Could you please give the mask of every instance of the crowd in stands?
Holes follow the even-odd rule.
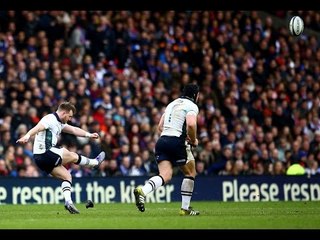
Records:
[[[25,145],[15,144],[17,140],[39,121],[41,117],[56,110],[59,103],[69,100],[76,105],[77,112],[70,124],[99,133],[102,139],[94,140],[63,134],[59,144],[89,157],[95,157],[102,148],[106,153],[106,159],[97,171],[71,164],[69,169],[74,177],[91,176],[149,176],[157,173],[157,166],[154,159],[154,146],[159,135],[156,127],[166,105],[180,95],[182,87],[191,82],[199,84],[201,93],[199,102],[198,131],[199,146],[194,149],[198,176],[231,175],[284,175],[291,164],[300,164],[309,175],[320,174],[320,108],[320,56],[319,39],[315,36],[303,35],[299,37],[291,36],[286,27],[274,28],[271,15],[265,19],[260,18],[258,12],[226,11],[59,11],[0,11],[0,176],[23,177],[34,177],[45,176],[36,167],[32,158],[32,140]],[[319,13],[311,15],[319,20]]]

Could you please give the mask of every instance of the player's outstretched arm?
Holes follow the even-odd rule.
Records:
[[[15,142],[18,143],[23,143],[23,144],[29,141],[30,137],[34,136],[36,134],[41,131],[45,130],[45,127],[39,122],[36,126],[31,129],[22,137]]]
[[[100,137],[98,133],[90,133],[78,127],[73,126],[69,125],[66,125],[63,129],[62,131],[67,133],[72,134],[79,137],[85,137],[89,138],[98,139]]]

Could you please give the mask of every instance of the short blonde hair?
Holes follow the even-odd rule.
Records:
[[[74,114],[76,113],[76,109],[74,105],[70,102],[66,101],[66,102],[61,103],[58,108],[58,111],[70,111],[70,109],[73,113]]]

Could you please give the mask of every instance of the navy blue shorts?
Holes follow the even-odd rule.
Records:
[[[35,162],[40,169],[48,174],[52,173],[51,172],[54,168],[62,163],[62,158],[58,153],[62,152],[60,148],[59,150],[56,148],[51,148],[44,153],[42,154],[34,154],[34,158]]]
[[[158,163],[164,160],[167,160],[171,162],[173,166],[178,166],[185,165],[187,161],[187,153],[186,148],[185,139],[179,137],[169,136],[161,136],[158,140],[155,146],[155,155],[157,163]]]

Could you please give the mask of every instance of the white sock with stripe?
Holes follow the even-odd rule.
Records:
[[[164,185],[164,181],[162,177],[159,175],[151,177],[148,181],[142,188],[143,193],[146,195],[151,192],[155,190],[161,186]]]
[[[181,208],[187,210],[189,209],[189,207],[192,195],[194,187],[194,178],[192,177],[185,177],[182,182],[181,186],[181,190],[182,202]]]
[[[72,199],[71,198],[71,186],[72,186],[71,182],[67,181],[69,180],[64,180],[61,185],[62,190],[64,198],[65,198],[65,202],[73,203]]]

